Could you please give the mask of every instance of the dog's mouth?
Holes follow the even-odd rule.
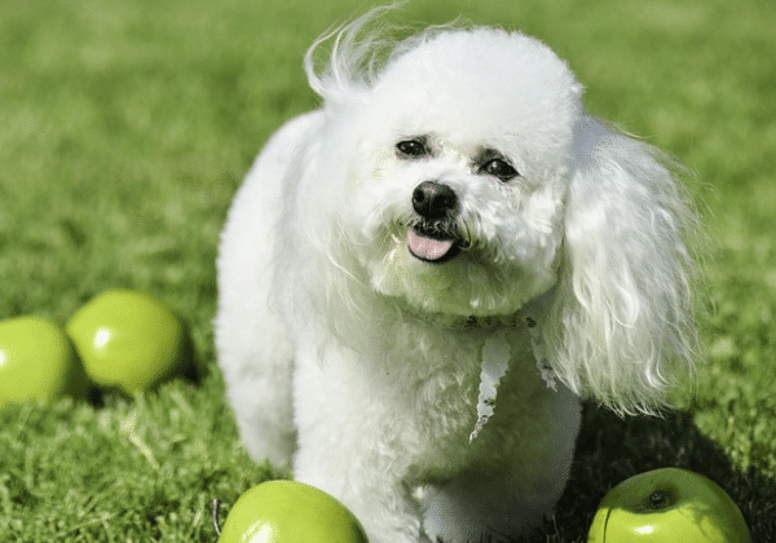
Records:
[[[466,244],[458,238],[436,234],[428,231],[418,226],[408,228],[406,242],[409,251],[412,256],[424,262],[435,263],[443,263],[451,260],[460,254],[461,250]]]

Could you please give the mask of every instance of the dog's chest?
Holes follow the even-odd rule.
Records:
[[[499,448],[509,432],[509,418],[504,415],[529,408],[528,399],[533,395],[539,381],[526,333],[519,330],[500,331],[499,336],[508,343],[508,369],[498,384],[493,416],[472,439],[472,433],[477,423],[483,367],[487,362],[487,343],[497,331],[486,329],[463,330],[418,334],[414,350],[409,342],[397,343],[397,347],[404,347],[405,352],[394,351],[391,356],[395,373],[389,388],[393,389],[396,412],[403,413],[406,424],[399,431],[405,435],[405,442],[415,444],[409,448],[415,455],[418,469],[439,469],[439,460],[444,459],[444,467],[449,468],[456,464],[464,465],[484,447]]]

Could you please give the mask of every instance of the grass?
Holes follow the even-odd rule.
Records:
[[[204,378],[199,385],[179,381],[134,398],[106,397],[103,406],[67,399],[45,406],[34,404],[0,410],[0,540],[32,542],[214,541],[208,502],[216,496],[228,504],[252,484],[280,475],[269,466],[253,464],[240,446],[214,359],[211,323],[215,306],[214,262],[218,235],[230,200],[263,140],[284,120],[317,104],[304,81],[299,61],[307,45],[328,26],[368,7],[356,0],[322,0],[314,10],[307,1],[6,0],[0,14],[0,318],[33,313],[63,321],[86,300],[108,287],[144,288],[171,303],[191,326]],[[708,351],[695,396],[685,410],[665,419],[619,419],[588,404],[573,477],[555,516],[538,539],[582,541],[596,503],[611,485],[635,472],[664,465],[681,465],[708,474],[731,493],[743,509],[757,542],[776,532],[776,397],[772,392],[776,371],[776,168],[774,164],[776,93],[776,10],[764,1],[685,0],[573,2],[569,0],[469,1],[415,0],[398,20],[440,23],[460,15],[477,22],[510,26],[542,38],[567,59],[587,88],[587,108],[668,151],[697,173],[688,183],[708,226],[710,245],[701,326]]]

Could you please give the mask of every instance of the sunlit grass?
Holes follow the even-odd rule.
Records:
[[[214,263],[219,232],[231,197],[261,144],[280,122],[318,103],[305,84],[300,60],[307,45],[330,25],[366,8],[356,0],[321,0],[313,10],[307,0],[272,1],[9,0],[0,9],[0,318],[33,313],[63,321],[88,298],[109,287],[145,288],[171,303],[191,326],[205,378],[199,386],[178,382],[132,399],[108,397],[103,407],[66,399],[52,406],[29,405],[0,412],[0,541],[214,541],[208,500],[218,496],[228,504],[245,488],[271,475],[267,466],[255,466],[240,447],[214,360],[211,322],[216,302]],[[704,268],[707,312],[700,317],[709,362],[701,376],[690,417],[700,431],[723,448],[738,469],[753,467],[761,474],[776,477],[776,362],[776,124],[772,121],[776,105],[776,12],[766,3],[680,0],[637,3],[610,0],[588,3],[554,0],[437,2],[418,0],[393,19],[400,22],[442,23],[459,15],[474,21],[522,29],[548,42],[565,57],[585,85],[588,108],[669,152],[696,173],[687,181],[708,226],[710,245]],[[611,481],[594,479],[605,467],[591,448],[565,503],[577,496],[599,497]],[[578,519],[566,523],[560,532],[582,539],[592,504],[584,502]],[[695,450],[700,438],[683,435],[670,451]],[[621,428],[609,420],[601,436]]]

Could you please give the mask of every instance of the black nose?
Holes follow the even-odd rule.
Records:
[[[458,205],[458,199],[455,193],[449,186],[433,181],[424,181],[417,186],[413,192],[412,203],[414,210],[421,216],[427,219],[440,219],[456,212]]]

